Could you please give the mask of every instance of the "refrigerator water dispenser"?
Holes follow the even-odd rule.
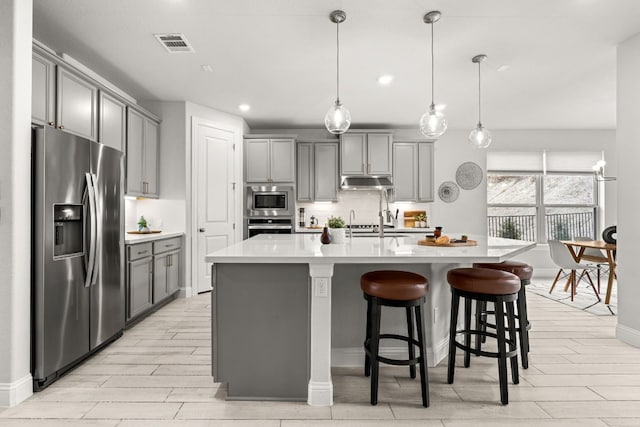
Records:
[[[74,256],[83,254],[84,231],[84,224],[83,215],[84,205],[60,204],[54,204],[54,223],[54,258]]]

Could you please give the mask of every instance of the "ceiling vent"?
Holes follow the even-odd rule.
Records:
[[[194,50],[183,34],[153,34],[156,38],[166,50],[170,53],[185,53],[194,52]]]

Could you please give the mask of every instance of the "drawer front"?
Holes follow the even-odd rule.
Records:
[[[153,242],[153,253],[156,254],[162,253],[182,248],[181,247],[182,237],[175,237],[177,238],[166,239]]]
[[[153,252],[153,247],[151,242],[147,243],[144,243],[131,245],[127,245],[127,257],[128,261],[134,261],[146,257],[152,256]]]

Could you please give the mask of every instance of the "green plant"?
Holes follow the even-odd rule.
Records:
[[[511,219],[506,219],[502,224],[499,232],[499,236],[503,238],[513,239],[520,240],[522,236],[521,232],[517,226]]]
[[[421,213],[422,214],[419,214],[415,215],[414,219],[417,221],[426,221],[426,215]]]
[[[141,216],[137,223],[139,227],[140,228],[144,228],[148,226],[147,221],[144,217],[145,216]]]
[[[345,226],[345,221],[340,217],[335,217],[331,216],[328,220],[328,226],[331,228],[344,228]]]

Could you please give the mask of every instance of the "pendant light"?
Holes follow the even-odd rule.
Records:
[[[491,133],[487,129],[482,126],[481,119],[481,63],[488,58],[485,54],[481,54],[473,57],[472,62],[478,64],[478,123],[476,128],[471,131],[468,138],[470,143],[477,148],[486,148],[491,144],[492,140]]]
[[[424,22],[431,25],[431,103],[427,112],[423,114],[420,120],[420,130],[422,134],[429,138],[436,138],[444,134],[447,129],[448,124],[444,115],[441,111],[437,111],[435,107],[434,98],[434,48],[433,25],[436,22],[440,19],[441,15],[440,11],[432,11],[424,15]]]
[[[335,103],[327,112],[325,116],[325,125],[328,131],[333,134],[341,134],[347,131],[351,123],[351,117],[350,113],[341,103],[339,97],[339,56],[340,52],[339,47],[339,24],[346,20],[346,13],[341,10],[334,10],[329,16],[331,21],[336,24],[337,56],[337,80],[336,78],[337,95]]]

